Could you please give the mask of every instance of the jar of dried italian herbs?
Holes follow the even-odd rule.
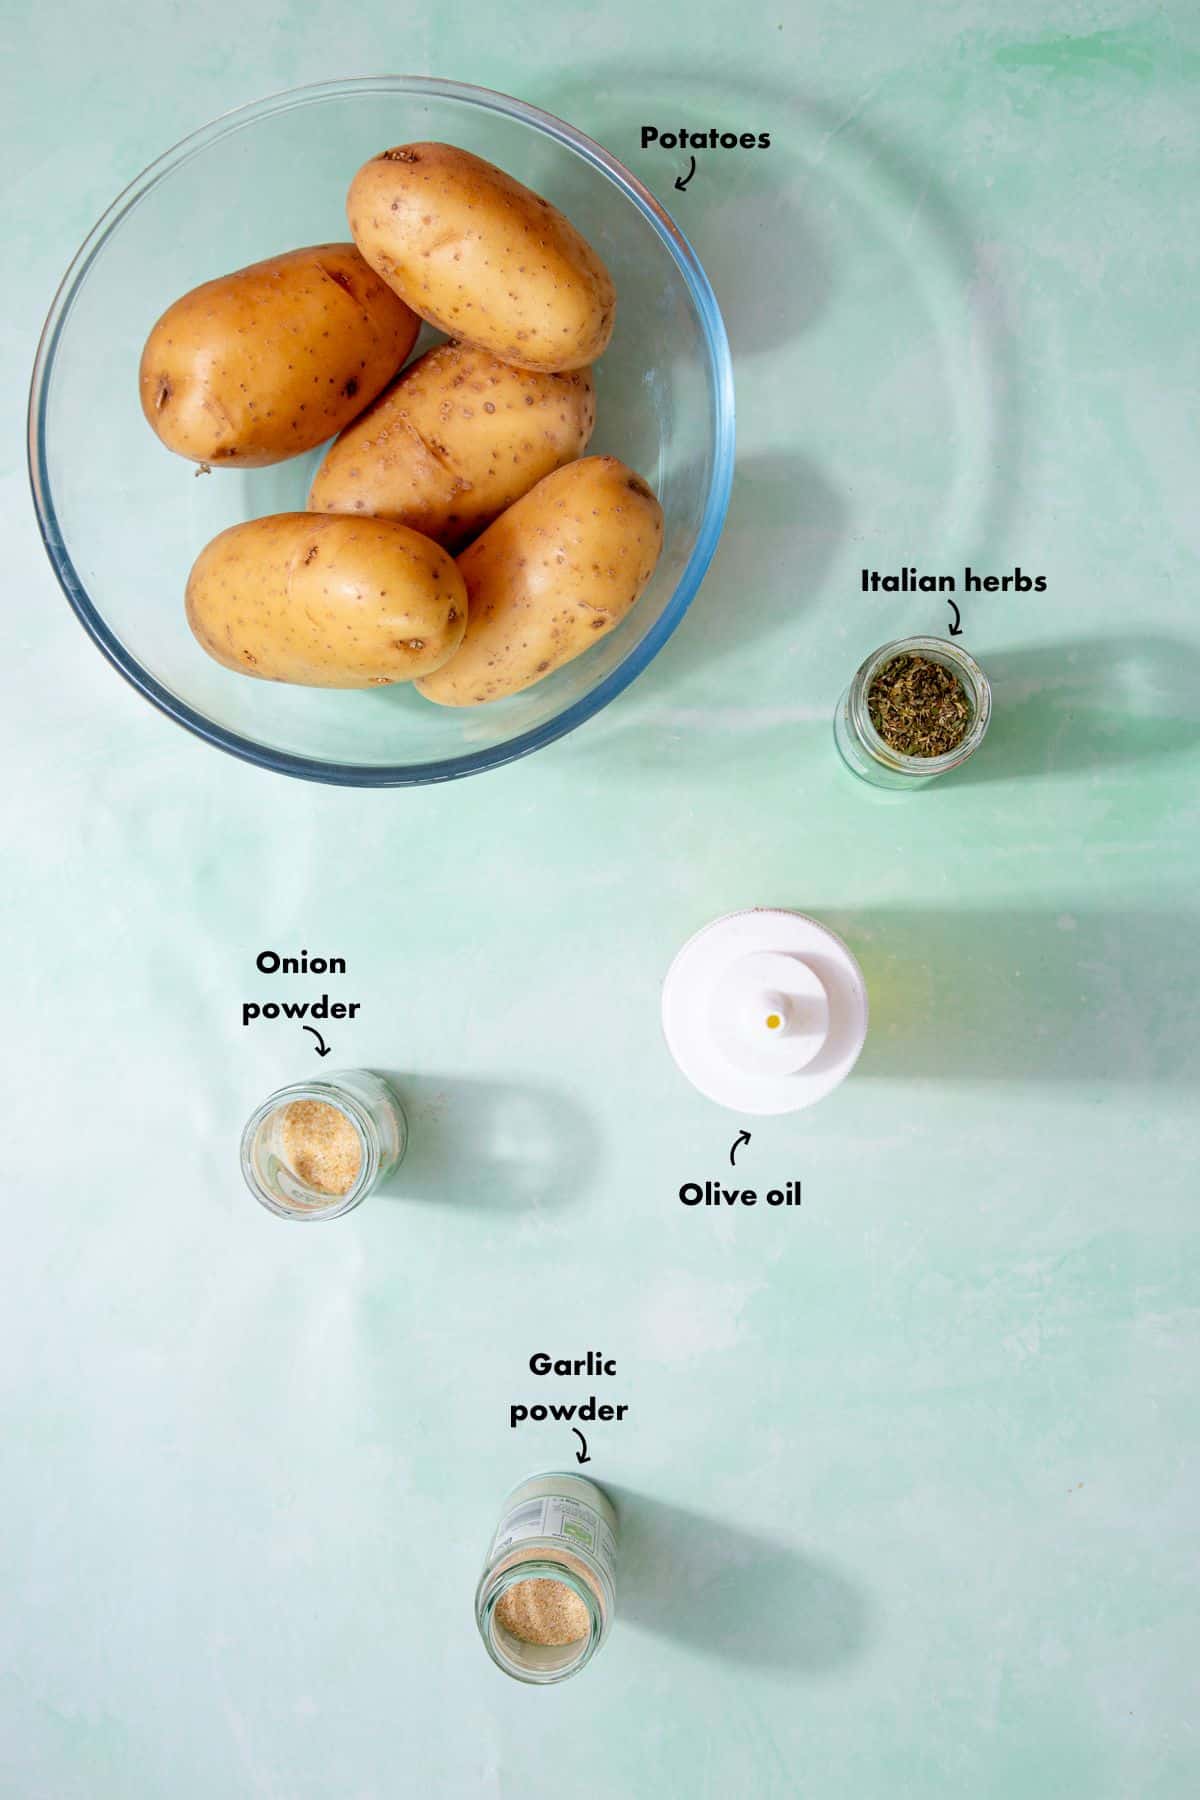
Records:
[[[862,662],[835,713],[835,740],[843,760],[855,774],[877,786],[898,789],[920,786],[962,764],[981,744],[991,716],[991,690],[985,674],[969,654],[952,641],[929,637],[912,637],[887,644]]]

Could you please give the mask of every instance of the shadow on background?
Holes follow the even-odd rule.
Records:
[[[1101,771],[1122,764],[1178,755],[1200,743],[1200,656],[1192,645],[1166,637],[1116,636],[986,654],[983,660],[993,691],[993,717],[983,746],[950,781],[976,783],[1051,773]]]
[[[657,193],[696,249],[725,317],[735,364],[773,354],[837,311],[839,291],[861,279],[853,266],[840,267],[859,239],[838,244],[836,232],[859,232],[874,250],[885,246],[914,292],[949,295],[956,337],[948,337],[937,297],[926,301],[945,354],[946,397],[959,414],[954,428],[965,485],[952,514],[940,489],[908,524],[924,546],[921,560],[991,564],[1015,509],[1024,430],[1016,354],[1018,338],[997,273],[982,254],[973,221],[955,204],[932,163],[916,158],[851,112],[789,86],[741,86],[728,70],[689,66],[686,61],[666,67],[605,63],[544,78],[535,100],[597,138]],[[805,455],[757,449],[739,458],[729,517],[717,555],[686,620],[640,691],[661,697],[669,683],[754,640],[760,656],[770,638],[787,653],[788,621],[819,599],[836,557],[853,531],[869,546],[875,532],[872,517],[852,517],[872,497],[839,492],[834,476]],[[695,175],[685,193],[673,192],[673,179],[687,167],[686,153],[639,148],[641,124],[774,132],[772,150],[698,152]],[[856,444],[879,432],[871,383],[850,377],[835,423],[847,466],[853,466]],[[775,393],[770,420],[738,419],[741,432],[785,429],[791,443],[806,442],[806,395]],[[968,393],[960,390],[963,355],[980,374]],[[894,329],[887,292],[879,292],[880,327]],[[638,726],[640,709],[625,707],[621,724]]]
[[[619,1487],[612,1489],[620,1517],[620,1621],[718,1659],[747,1665],[821,1674],[855,1659],[867,1643],[867,1605],[860,1591],[828,1563],[736,1526]]]
[[[642,124],[656,123],[663,132],[684,125],[744,130],[747,108],[762,114],[763,99],[713,81],[712,69],[682,73],[679,65],[651,72],[641,61],[636,68],[589,67],[586,77],[574,70],[539,91],[539,102],[601,142],[657,194],[695,247],[718,299],[735,355],[776,351],[821,318],[832,302],[835,283],[824,235],[787,177],[779,151],[696,151],[697,171],[686,192],[673,190],[674,177],[687,171],[688,151],[639,148]],[[763,250],[786,245],[787,286],[763,277]]]
[[[784,631],[788,623],[807,610],[822,583],[846,532],[846,511],[834,490],[809,457],[792,453],[743,455],[739,458],[725,527],[709,571],[689,609],[686,625],[670,639],[656,659],[657,679],[686,676],[711,664],[724,663],[755,638]],[[780,581],[780,569],[787,569],[787,580]]]
[[[741,86],[732,71],[687,65],[686,59],[659,66],[600,63],[546,78],[534,99],[603,143],[660,197],[696,249],[718,297],[735,359],[776,350],[798,337],[837,305],[839,272],[833,265],[817,212],[839,188],[872,214],[872,228],[912,264],[914,276],[924,286],[932,256],[943,279],[970,313],[970,363],[981,365],[986,417],[966,423],[975,440],[964,454],[980,474],[970,518],[956,535],[957,555],[984,565],[1003,539],[1018,497],[1025,428],[1017,356],[1018,333],[996,272],[980,256],[976,225],[955,203],[935,167],[916,158],[854,110],[846,111],[788,84]],[[774,148],[766,151],[697,152],[697,172],[686,192],[673,191],[674,177],[687,169],[687,153],[639,149],[642,124],[774,132]],[[870,394],[846,392],[846,415],[873,433]],[[798,420],[803,423],[805,395],[793,396]],[[881,329],[887,325],[887,294],[880,294]],[[924,557],[942,554],[929,542]]]
[[[385,1071],[403,1103],[410,1128],[406,1156],[384,1190],[389,1197],[488,1210],[564,1207],[581,1199],[600,1165],[602,1149],[594,1123],[569,1091],[522,1083]]]
[[[1194,963],[1200,916],[1164,911],[1032,909],[1016,906],[996,909],[815,909],[816,915],[844,937],[863,967],[871,1008],[869,1035],[854,1077],[949,1081],[1153,1082],[1192,1086],[1200,1075],[1200,1035],[1195,1030],[1194,996],[1178,972]]]
[[[816,324],[831,307],[835,291],[834,271],[820,230],[771,161],[771,151],[729,155],[697,152],[698,171],[685,194],[672,189],[673,176],[687,167],[688,154],[658,152],[635,159],[633,166],[658,193],[699,254],[718,301],[735,356],[768,353],[780,349]],[[634,109],[651,105],[647,91],[631,100],[628,79],[624,87],[591,92],[606,126],[622,146],[614,152],[628,164],[631,138],[636,145],[643,114],[637,110],[637,127],[627,123]],[[787,286],[764,278],[761,261],[764,246],[786,245]],[[671,77],[683,122],[696,118],[696,100],[683,97],[687,82]],[[739,109],[739,99],[723,92],[719,104],[729,116]],[[659,93],[654,115],[661,116],[665,97],[656,80],[651,82]],[[722,121],[705,113],[705,126]]]

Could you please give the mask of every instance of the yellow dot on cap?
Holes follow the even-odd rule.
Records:
[[[778,1029],[782,1022],[780,1015],[773,1012],[768,1015],[766,1021],[767,1028],[773,1031]]]

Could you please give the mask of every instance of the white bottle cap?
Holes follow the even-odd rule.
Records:
[[[805,1108],[829,1093],[850,1073],[866,1039],[868,1010],[862,971],[848,948],[834,933],[807,916],[786,910],[754,909],[726,915],[696,933],[678,953],[664,981],[661,1017],[668,1046],[681,1071],[705,1096],[735,1111],[750,1114],[777,1114]]]

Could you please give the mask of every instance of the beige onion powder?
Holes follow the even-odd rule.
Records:
[[[342,1196],[350,1191],[358,1177],[363,1161],[358,1133],[348,1117],[337,1107],[324,1101],[296,1100],[282,1109],[277,1128],[279,1153],[297,1179],[310,1189],[323,1194]]]

